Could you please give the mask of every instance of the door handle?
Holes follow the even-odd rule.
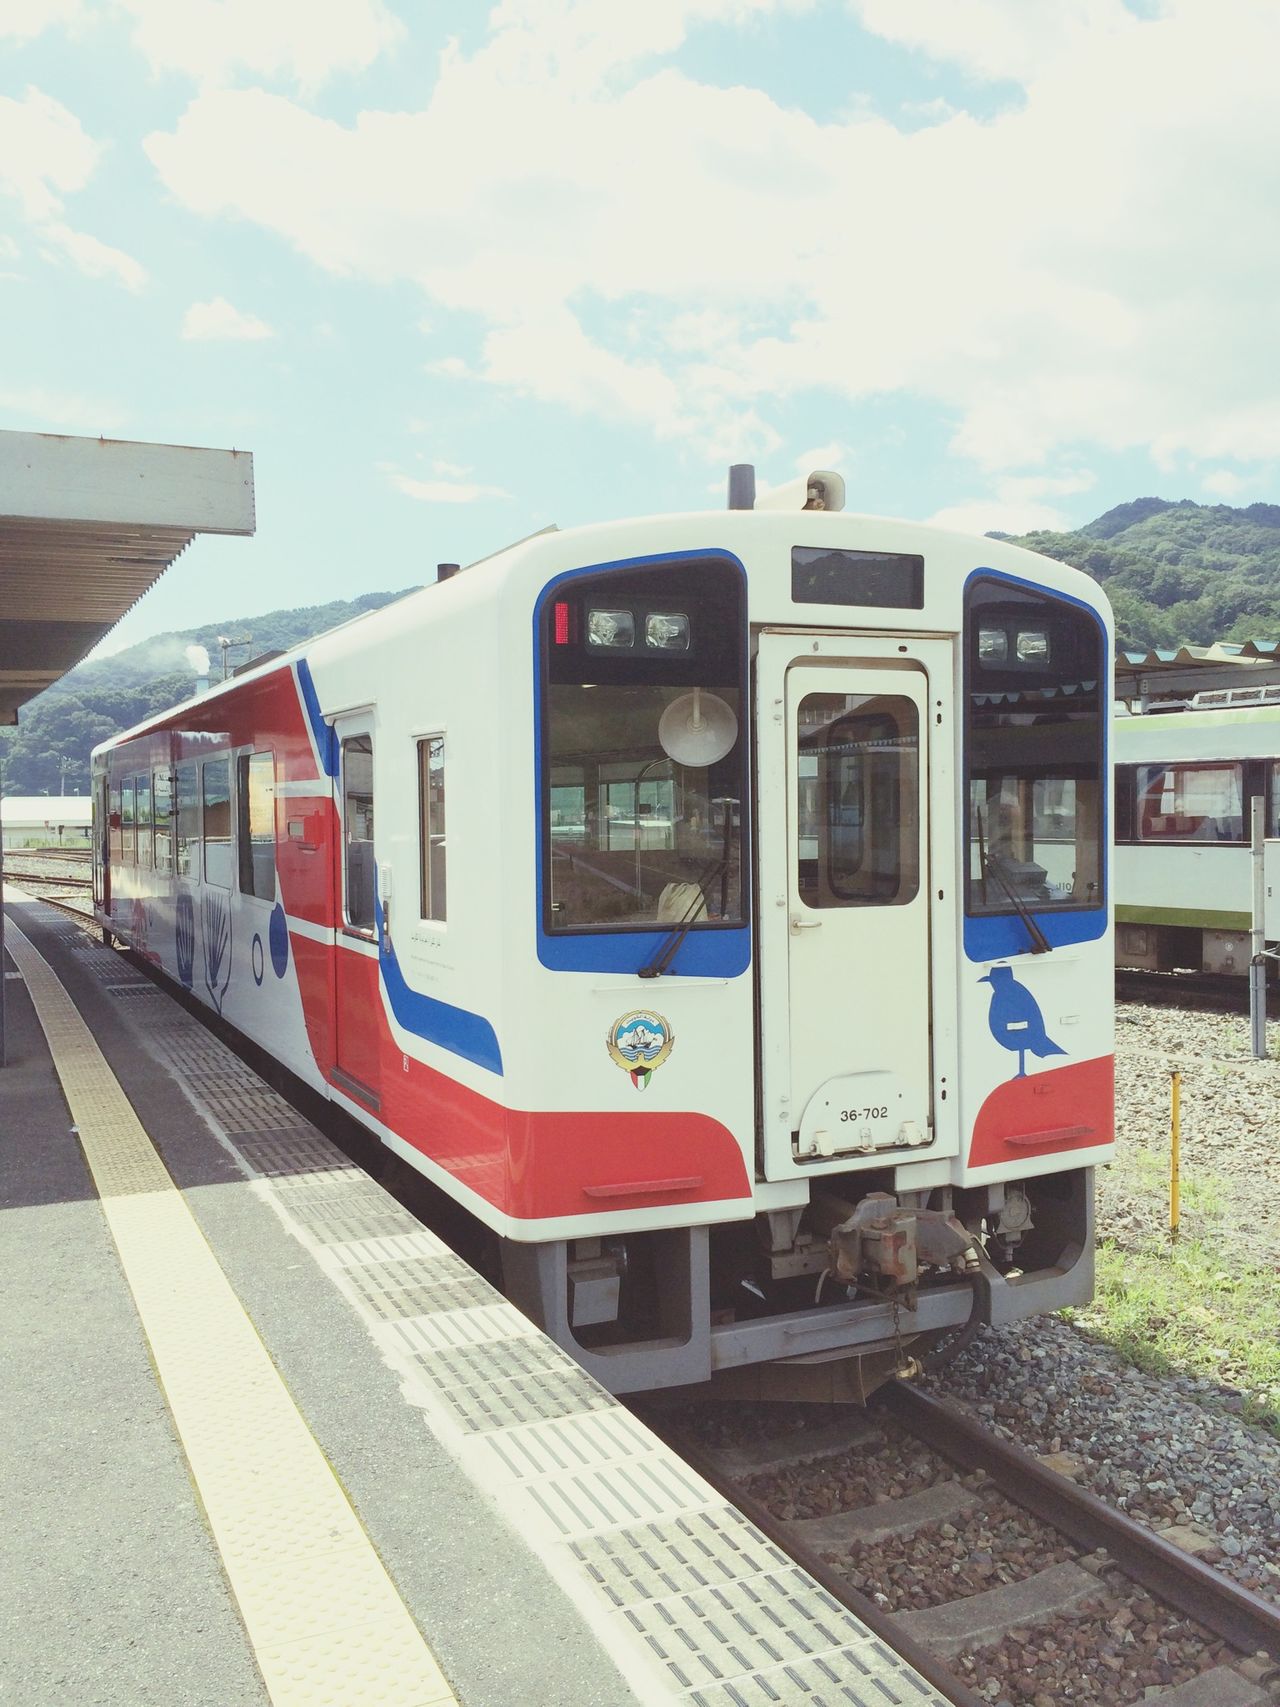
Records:
[[[792,931],[819,928],[823,921],[819,919],[808,920],[793,915],[790,924]]]

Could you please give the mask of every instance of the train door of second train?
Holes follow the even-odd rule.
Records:
[[[383,1016],[379,971],[378,910],[375,852],[374,730],[372,712],[343,717],[335,725],[340,755],[338,786],[339,845],[335,871],[337,927],[335,934],[335,1082],[350,1095],[375,1112],[380,1105]]]
[[[101,913],[109,912],[109,800],[107,775],[105,769],[96,773],[93,780],[92,871],[94,904]]]
[[[762,1068],[765,1170],[768,1178],[794,1177],[797,1168],[867,1167],[916,1158],[932,1136],[930,916],[928,809],[930,689],[925,660],[881,638],[824,636],[814,641],[792,635],[762,635],[758,659],[760,806]],[[922,641],[911,652],[932,650]]]

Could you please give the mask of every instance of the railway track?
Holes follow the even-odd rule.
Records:
[[[1246,977],[1199,973],[1190,971],[1173,973],[1151,972],[1134,969],[1119,969],[1116,974],[1116,1001],[1236,1013],[1247,1018],[1249,1011],[1248,981]],[[1280,1017],[1280,986],[1268,986],[1268,1014],[1272,1017]]]
[[[97,929],[93,921],[92,882],[89,853],[85,850],[48,848],[9,853],[4,860],[4,879],[59,911]]]
[[[1280,1700],[1280,1609],[1223,1576],[1176,1542],[1145,1527],[1076,1485],[1064,1469],[992,1435],[964,1411],[914,1388],[892,1382],[868,1409],[807,1427],[795,1407],[646,1409],[646,1420],[775,1541],[956,1703],[1030,1707],[1165,1700],[1169,1707],[1255,1707]]]

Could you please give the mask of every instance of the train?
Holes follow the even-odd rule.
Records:
[[[1280,682],[1208,690],[1115,719],[1115,858],[1117,967],[1146,971],[1246,975],[1250,966],[1252,908],[1251,821],[1253,801],[1263,800],[1267,866],[1272,888],[1280,896],[1276,838],[1280,835]],[[1265,931],[1270,942],[1280,936],[1280,921],[1269,899]]]
[[[511,1299],[614,1393],[679,1387],[857,1400],[890,1374],[933,1367],[978,1330],[1088,1300],[1093,1288],[1093,1170],[1114,1154],[1109,798],[1113,639],[1107,599],[1086,575],[1009,543],[845,511],[840,476],[819,470],[757,501],[739,472],[729,508],[541,532],[282,655],[269,657],[93,751],[95,914],[107,934],[365,1127],[466,1211]]]

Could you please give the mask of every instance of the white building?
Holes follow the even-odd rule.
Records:
[[[68,844],[88,839],[93,806],[89,796],[38,795],[34,797],[14,796],[0,799],[0,829],[5,847]]]

